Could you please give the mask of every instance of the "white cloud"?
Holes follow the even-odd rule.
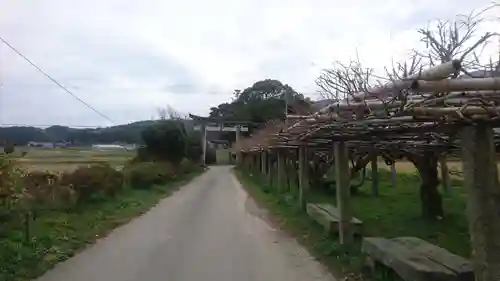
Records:
[[[265,78],[276,78],[307,94],[315,92],[314,80],[319,74],[319,70],[337,60],[347,60],[358,52],[363,62],[368,66],[378,68],[389,65],[392,59],[401,60],[407,57],[407,51],[418,43],[415,29],[436,18],[446,18],[491,4],[489,0],[471,1],[391,0],[387,1],[279,0],[270,1],[254,0],[231,1],[227,0],[202,1],[198,0],[176,1],[145,0],[71,1],[48,0],[44,1],[16,1],[0,0],[0,35],[83,99],[119,123],[150,118],[155,112],[155,108],[169,104],[181,111],[205,115],[210,107],[231,98],[233,89],[247,87],[257,80]],[[106,125],[106,120],[82,105],[38,73],[4,45],[0,45],[0,79],[3,85],[0,95],[0,123]],[[489,24],[486,28],[499,32],[499,25]]]

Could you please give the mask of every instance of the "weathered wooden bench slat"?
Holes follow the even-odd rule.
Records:
[[[338,209],[333,206],[329,204],[318,204],[308,203],[306,208],[307,214],[320,224],[329,232],[333,233],[337,233],[338,231],[339,213]],[[351,221],[352,226],[354,234],[360,234],[362,230],[362,222],[358,219],[353,217]]]
[[[446,267],[453,271],[458,275],[465,274],[470,274],[471,279],[473,274],[473,269],[471,263],[466,259],[460,256],[453,254],[442,248],[432,244],[424,240],[414,237],[399,237],[391,239],[403,245],[410,250],[418,253],[445,267]]]
[[[323,210],[332,216],[338,218],[340,217],[340,214],[338,209],[332,205],[323,203],[324,204],[315,204],[317,207]],[[362,224],[362,222],[358,219],[354,217],[352,217],[351,223],[360,224]]]
[[[379,262],[392,269],[401,277],[405,280],[410,281],[473,281],[473,272],[470,263],[465,259],[456,255],[452,254],[445,250],[418,238],[412,237],[403,237],[390,239],[379,237],[368,237],[363,239],[362,252],[366,253],[370,258]]]

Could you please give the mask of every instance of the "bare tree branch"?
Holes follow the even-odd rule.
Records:
[[[351,97],[356,93],[368,90],[370,81],[373,75],[373,70],[368,68],[364,68],[358,59],[352,61],[348,64],[344,64],[340,62],[335,62],[331,68],[327,69],[323,69],[321,75],[315,80],[316,84],[320,89],[320,93],[323,98],[333,100],[337,102],[344,99]]]
[[[182,133],[186,133],[185,130],[185,122],[183,121],[187,120],[187,116],[176,110],[176,109],[169,105],[165,106],[167,107],[161,108],[162,107],[157,108],[158,115],[160,120],[174,120],[179,122],[175,122],[178,126],[180,130]]]
[[[162,108],[162,107],[157,108],[158,115],[160,120],[183,120],[187,119],[187,116],[176,110],[176,109],[169,105],[166,105],[168,106]]]
[[[438,20],[433,27],[422,28],[417,31],[421,36],[421,41],[426,45],[426,50],[422,52],[414,51],[422,57],[426,59],[430,66],[440,63],[444,63],[455,59],[459,59],[465,67],[480,64],[479,59],[485,46],[489,44],[492,38],[500,34],[493,32],[486,32],[483,34],[478,34],[478,28],[485,20],[484,16],[486,12],[498,6],[494,4],[480,11],[473,11],[466,15],[457,15],[454,20]],[[459,73],[453,74],[456,78]]]
[[[165,108],[157,108],[157,110],[158,116],[160,120],[166,120],[167,118],[167,113]]]

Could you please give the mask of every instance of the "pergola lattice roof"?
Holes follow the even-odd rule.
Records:
[[[459,61],[453,61],[431,68],[403,81],[397,81],[369,90],[351,95],[346,99],[331,104],[314,114],[306,116],[289,116],[286,121],[270,121],[266,126],[235,146],[235,150],[248,151],[305,145],[320,148],[331,148],[331,143],[337,141],[348,141],[351,146],[365,147],[374,145],[380,149],[391,150],[453,148],[460,127],[475,122],[490,122],[495,126],[499,125],[500,109],[500,77],[487,77],[456,79],[449,79],[450,75],[462,69]]]

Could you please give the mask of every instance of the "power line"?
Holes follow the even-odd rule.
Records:
[[[114,124],[117,124],[113,120],[80,98],[61,84],[56,80],[49,75],[39,67],[30,60],[23,54],[9,43],[2,37],[0,35],[0,41],[1,41],[5,44],[17,54],[25,60],[37,70],[62,89],[83,104],[101,116],[109,121]]]

